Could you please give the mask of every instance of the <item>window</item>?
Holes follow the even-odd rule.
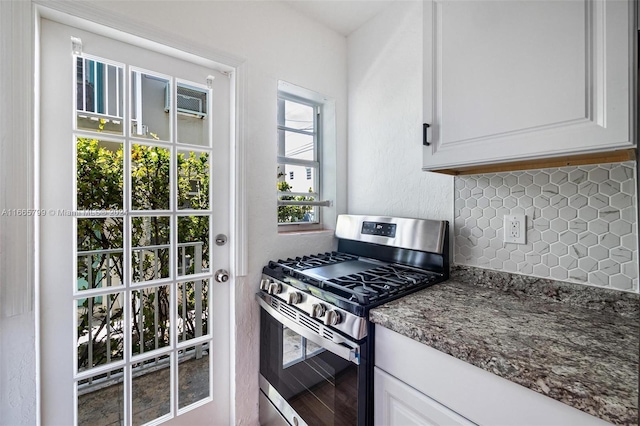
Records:
[[[319,223],[319,206],[328,204],[317,201],[321,198],[319,185],[321,169],[319,150],[321,143],[319,132],[321,105],[311,100],[298,97],[279,91],[278,96],[278,161],[277,178],[278,200],[278,224],[288,224]]]
[[[121,65],[93,58],[77,57],[75,62],[76,74],[76,124],[79,130],[99,131],[105,133],[122,134],[123,130],[122,124],[123,120],[123,94],[124,69]]]

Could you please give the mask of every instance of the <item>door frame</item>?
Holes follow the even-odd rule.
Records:
[[[40,75],[39,40],[41,19],[48,19],[62,24],[76,27],[106,37],[136,45],[143,48],[216,69],[228,75],[230,79],[230,157],[231,162],[230,191],[230,233],[229,237],[230,251],[230,273],[233,278],[232,282],[238,282],[237,278],[247,274],[247,226],[245,168],[245,147],[244,126],[246,90],[246,66],[244,60],[176,36],[167,36],[166,31],[148,24],[138,22],[124,15],[120,15],[90,4],[76,3],[57,3],[44,0],[31,0],[31,16],[21,16],[22,26],[21,32],[31,43],[33,63],[33,80],[29,86],[33,94],[33,121],[29,124],[33,131],[33,172],[30,176],[34,209],[40,209],[39,194],[41,190],[39,170],[40,158],[40,118],[39,114],[40,102]],[[36,380],[36,422],[41,425],[41,398],[40,367],[41,363],[40,328],[41,315],[40,308],[40,223],[36,215],[33,222],[34,234],[34,291]],[[235,348],[235,286],[230,283],[229,295],[230,299],[228,343],[230,349],[229,366],[230,373],[228,395],[230,422],[235,423]]]

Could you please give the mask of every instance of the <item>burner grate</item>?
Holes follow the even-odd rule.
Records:
[[[418,271],[397,265],[388,265],[374,268],[366,271],[327,280],[323,283],[330,286],[336,291],[340,292],[350,300],[363,305],[368,305],[377,301],[392,297],[397,293],[404,292],[412,287],[419,286],[434,282],[440,275],[426,271]]]
[[[340,215],[336,224],[337,250],[271,261],[263,269],[263,278],[260,284],[261,289],[291,304],[294,309],[309,314],[315,303],[343,310],[360,318],[366,318],[370,309],[432,285],[449,279],[449,254],[448,225],[447,221],[355,215]]]
[[[274,278],[284,280],[286,276],[296,279],[289,284],[305,292],[313,294],[335,305],[356,313],[386,302],[423,287],[443,280],[442,274],[397,263],[388,263],[369,258],[364,258],[351,254],[336,251],[269,262],[269,266],[263,271]]]
[[[337,252],[328,252],[310,256],[296,257],[295,259],[279,260],[278,265],[293,271],[300,271],[313,268],[335,264],[347,261],[356,260],[359,258],[353,255]]]

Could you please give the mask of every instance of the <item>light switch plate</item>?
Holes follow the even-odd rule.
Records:
[[[504,215],[504,242],[509,243],[522,244],[526,244],[526,215]]]

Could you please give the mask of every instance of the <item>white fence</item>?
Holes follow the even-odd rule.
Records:
[[[126,330],[123,312],[124,304],[124,287],[119,291],[124,275],[122,258],[123,249],[109,249],[78,252],[78,270],[82,269],[89,288],[114,288],[111,293],[78,300],[83,303],[77,306],[78,333],[77,350],[79,368],[83,370],[113,362],[114,352],[119,359],[124,350],[125,332],[132,338],[131,348],[137,338],[138,348],[137,355],[167,346],[167,333],[177,333],[178,342],[202,336],[208,316],[208,287],[206,279],[189,280],[190,275],[209,272],[208,262],[203,263],[203,242],[191,242],[177,244],[177,276],[186,278],[176,286],[176,325],[170,324],[168,283],[133,290],[131,305],[131,330]],[[132,259],[136,262],[131,267],[134,279],[148,281],[163,278],[163,269],[168,270],[162,262],[168,262],[170,245],[155,245],[133,248]],[[121,374],[106,373],[78,386],[85,393],[119,382]],[[142,369],[148,372],[168,366],[166,358],[158,357],[153,363],[145,363]],[[200,344],[193,350],[185,351],[181,358],[201,358],[207,345]],[[145,309],[153,313],[153,326],[149,327],[149,318],[145,318]]]

